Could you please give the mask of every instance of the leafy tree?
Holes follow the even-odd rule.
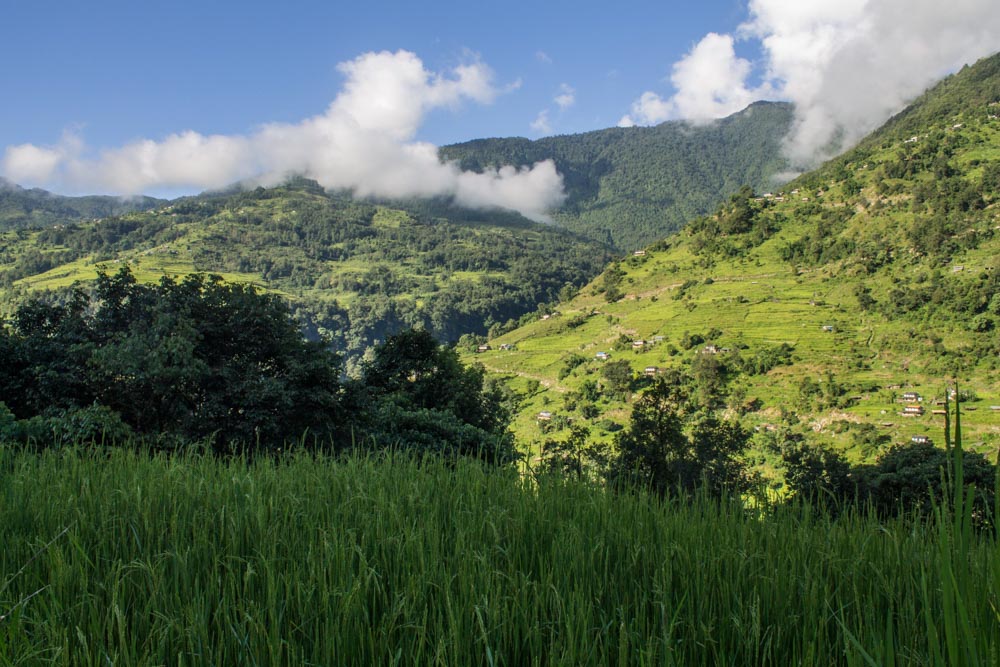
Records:
[[[807,499],[822,504],[832,511],[837,511],[843,503],[858,496],[860,481],[849,463],[840,453],[826,447],[810,445],[800,439],[785,443],[780,451],[785,470],[785,483],[795,499]]]
[[[601,473],[606,470],[608,459],[608,449],[605,444],[589,441],[590,430],[585,426],[574,424],[565,440],[548,439],[542,444],[540,470],[580,478],[588,478],[593,474]]]
[[[930,443],[914,443],[892,447],[872,465],[861,467],[865,480],[867,497],[878,512],[884,515],[914,512],[929,516],[935,502],[940,504],[944,499],[946,477],[951,466],[952,454]],[[965,451],[963,455],[963,472],[965,484],[975,486],[976,492],[974,503],[978,508],[977,513],[980,517],[994,508],[993,498],[995,494],[996,468],[981,454]]]
[[[604,378],[606,390],[610,393],[616,396],[625,397],[631,391],[633,382],[633,373],[629,362],[625,360],[615,360],[606,362],[602,368],[602,377]]]
[[[271,449],[309,433],[316,439],[330,439],[344,423],[339,358],[320,344],[305,341],[283,301],[246,285],[225,284],[220,278],[192,275],[179,282],[164,277],[157,285],[139,285],[126,267],[114,275],[100,274],[91,297],[76,289],[65,304],[51,304],[36,300],[23,304],[16,313],[4,346],[13,348],[14,367],[0,368],[0,386],[22,388],[9,406],[20,419],[77,410],[96,404],[108,407],[138,434],[159,440],[163,446],[206,439],[220,452],[238,447]]]
[[[722,422],[709,415],[694,419],[689,387],[690,379],[674,372],[658,379],[636,402],[628,428],[615,439],[616,454],[610,465],[609,480],[617,487],[646,487],[662,495],[672,492],[690,495],[700,488],[715,496],[746,491],[749,485],[745,467],[740,458],[748,447],[749,435],[736,423]]]
[[[691,371],[698,399],[703,406],[713,407],[723,393],[727,377],[727,369],[724,363],[720,361],[717,355],[713,354],[696,354],[691,363]]]
[[[915,443],[894,446],[878,457],[874,464],[850,465],[841,454],[824,447],[795,443],[785,447],[781,453],[786,470],[785,478],[794,498],[823,499],[830,502],[827,507],[835,506],[842,509],[853,504],[863,508],[868,506],[883,516],[914,514],[929,516],[935,503],[945,502],[944,485],[951,466],[951,453],[930,443]],[[966,451],[962,453],[965,484],[975,486],[976,515],[981,523],[994,506],[996,467],[980,454]]]
[[[398,446],[416,445],[418,450],[460,453],[475,456],[494,463],[506,462],[515,458],[512,437],[507,429],[509,417],[497,388],[484,388],[484,369],[480,367],[464,367],[454,349],[442,346],[425,330],[412,329],[391,337],[374,349],[371,359],[363,364],[360,385],[367,394],[372,413],[365,426],[378,444]]]

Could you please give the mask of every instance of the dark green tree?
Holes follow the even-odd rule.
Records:
[[[0,369],[0,386],[24,389],[7,404],[21,420],[102,405],[117,413],[129,428],[166,446],[205,440],[221,452],[237,448],[272,449],[305,436],[326,442],[341,432],[346,422],[338,356],[319,343],[306,342],[283,301],[249,286],[224,283],[221,278],[192,275],[179,282],[165,277],[156,285],[138,284],[126,267],[114,275],[100,274],[90,297],[76,289],[64,305],[33,301],[19,307],[3,345],[10,348],[15,367]]]
[[[658,379],[636,402],[628,428],[617,436],[615,443],[616,454],[609,467],[609,481],[616,487],[646,487],[662,495],[673,492],[688,496],[700,488],[716,497],[729,493],[741,493],[749,488],[749,478],[741,458],[748,446],[749,436],[737,423],[721,422],[711,415],[695,417],[690,392],[690,379],[676,371]]]
[[[515,457],[512,437],[507,428],[509,419],[498,390],[484,386],[485,371],[481,366],[467,367],[462,364],[455,349],[440,345],[426,330],[412,329],[390,337],[374,349],[372,358],[363,365],[360,383],[367,396],[371,412],[365,427],[379,446],[415,447],[418,451],[470,455],[494,463],[508,462]]]
[[[628,361],[624,360],[607,361],[602,368],[602,376],[605,382],[605,389],[612,395],[624,398],[627,397],[632,388],[634,378],[632,370]]]

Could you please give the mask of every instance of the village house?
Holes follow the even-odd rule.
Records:
[[[931,440],[928,436],[924,435],[915,435],[910,438],[911,443],[916,444],[932,444]]]
[[[605,360],[609,360],[610,356],[607,352],[600,351],[602,352],[599,352],[595,355],[596,359],[604,361]]]
[[[924,413],[924,408],[919,405],[908,405],[903,408],[902,415],[905,416],[922,416]]]
[[[488,344],[482,344],[478,346],[477,351],[480,352],[484,352],[488,351],[492,349],[490,345]]]
[[[905,402],[922,402],[922,396],[917,392],[909,391],[902,394],[901,400]]]
[[[644,370],[644,375],[648,377],[655,376],[659,371],[658,367],[654,366],[647,366]]]
[[[821,329],[825,332],[834,332],[836,328],[832,325],[823,325]]]
[[[719,353],[720,349],[714,344],[710,344],[703,348],[702,352],[705,354],[710,354],[714,355]]]
[[[633,349],[639,349],[643,348],[646,344],[644,340],[637,340],[632,342],[632,345]]]
[[[633,256],[638,257],[642,257],[646,255],[646,251],[644,250],[637,250],[633,252]]]
[[[552,418],[552,413],[549,411],[540,411],[537,416],[538,421],[550,421]]]

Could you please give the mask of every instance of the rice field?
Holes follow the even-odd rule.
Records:
[[[924,524],[849,516],[833,521],[820,512],[786,507],[753,514],[737,504],[665,502],[642,494],[616,496],[584,482],[524,476],[512,470],[490,470],[469,462],[419,462],[399,457],[331,459],[295,453],[280,460],[222,460],[195,454],[170,457],[119,450],[26,452],[0,447],[0,665],[116,665],[361,665],[421,664],[443,665],[867,665],[1000,664],[1000,555],[994,535],[962,533],[948,522]]]

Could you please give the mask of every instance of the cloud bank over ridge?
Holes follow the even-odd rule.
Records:
[[[1000,49],[1000,14],[994,0],[819,0],[749,0],[747,20],[731,35],[709,33],[673,66],[670,80],[676,92],[666,98],[653,91],[643,92],[619,124],[652,124],[671,119],[707,120],[729,115],[755,100],[781,98],[795,103],[796,121],[786,141],[786,155],[798,168],[807,168],[858,141],[944,75]],[[735,55],[739,41],[757,41],[763,60],[755,63]]]
[[[7,147],[0,162],[0,174],[15,182],[130,195],[164,188],[216,189],[240,180],[272,186],[294,173],[314,178],[327,188],[350,189],[358,196],[401,197],[451,196],[461,205],[477,208],[507,207],[535,220],[544,220],[547,212],[559,206],[565,197],[561,177],[550,160],[522,168],[506,167],[481,173],[463,172],[455,164],[440,162],[436,145],[413,140],[427,112],[439,108],[453,108],[466,101],[489,105],[503,91],[495,86],[491,69],[478,61],[462,65],[444,74],[428,72],[416,54],[402,51],[367,53],[337,66],[345,77],[345,85],[324,113],[296,123],[269,123],[246,135],[204,135],[189,129],[157,141],[146,139],[91,154],[77,135],[68,133],[53,147],[28,144]]]

